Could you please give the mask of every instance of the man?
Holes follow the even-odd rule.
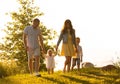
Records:
[[[42,76],[39,74],[39,68],[40,54],[40,47],[41,45],[41,49],[44,51],[43,41],[42,34],[39,28],[40,20],[36,18],[36,19],[33,20],[33,22],[32,26],[28,26],[24,29],[23,38],[25,49],[27,50],[28,56],[28,65],[30,72],[30,74],[33,74],[33,57],[35,60],[35,66],[34,64],[35,70],[35,75],[38,77]]]

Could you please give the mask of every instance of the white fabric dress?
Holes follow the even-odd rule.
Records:
[[[54,55],[50,56],[47,55],[46,58],[46,68],[49,69],[55,68],[55,62]]]

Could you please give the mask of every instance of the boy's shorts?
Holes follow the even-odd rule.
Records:
[[[79,64],[80,66],[80,58],[73,58],[72,62],[72,66],[76,66],[76,62],[78,66]]]
[[[28,57],[28,59],[32,59],[34,55],[34,58],[36,56],[40,56],[40,48],[36,48],[34,49],[30,49],[27,51]]]

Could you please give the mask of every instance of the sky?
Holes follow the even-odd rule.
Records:
[[[70,19],[74,28],[76,31],[76,36],[81,38],[81,42],[80,45],[82,46],[83,50],[83,61],[86,62],[86,61],[91,62],[97,66],[102,66],[111,63],[116,60],[117,57],[120,57],[120,37],[119,39],[120,33],[119,34],[120,24],[120,0],[33,0],[37,6],[39,6],[41,11],[45,14],[44,15],[40,17],[41,22],[48,28],[52,28],[58,32],[58,36],[59,35],[64,22],[66,19]],[[1,22],[0,29],[3,29],[6,22],[10,20],[8,16],[5,16],[5,12],[14,11],[17,9],[18,5],[16,1],[17,0],[5,0],[0,3],[0,10],[1,10],[0,14]],[[1,38],[4,35],[2,31],[0,34]],[[56,43],[58,39],[58,38],[53,42]],[[9,9],[8,7],[9,5]]]

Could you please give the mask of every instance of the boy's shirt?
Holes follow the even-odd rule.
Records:
[[[81,58],[83,56],[82,47],[79,45],[77,45],[78,51],[75,56],[72,57],[74,58]]]

